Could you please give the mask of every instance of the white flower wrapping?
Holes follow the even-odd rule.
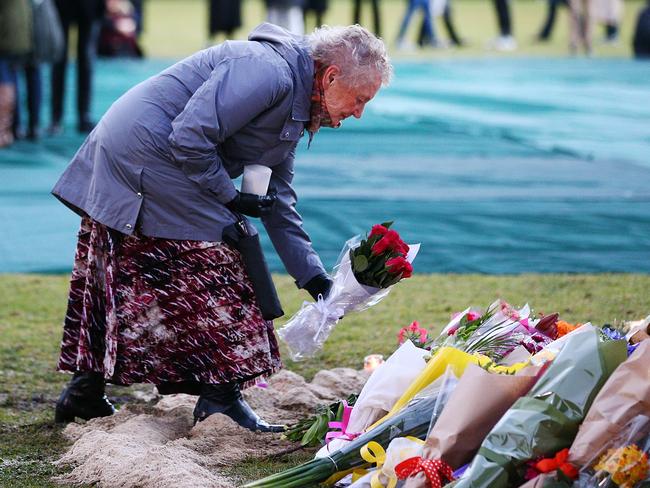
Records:
[[[361,285],[356,279],[352,270],[349,254],[350,250],[359,246],[363,237],[356,236],[346,242],[334,268],[332,273],[333,285],[329,295],[325,300],[320,296],[316,302],[304,302],[300,309],[278,332],[279,337],[284,341],[288,348],[291,358],[296,361],[312,356],[320,349],[329,336],[334,327],[343,316],[353,311],[362,311],[376,304],[389,294],[392,287],[383,289]],[[419,250],[420,244],[409,245],[409,252],[406,258],[409,262],[413,261]]]

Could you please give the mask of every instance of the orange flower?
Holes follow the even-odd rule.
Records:
[[[577,329],[584,324],[579,323],[574,325],[564,321],[560,320],[557,323],[557,339]]]

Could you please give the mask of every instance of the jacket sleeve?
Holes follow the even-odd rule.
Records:
[[[236,191],[231,179],[218,154],[218,145],[261,113],[289,94],[291,89],[291,79],[281,68],[258,57],[227,58],[216,66],[209,77],[190,98],[184,109],[172,122],[172,130],[168,140],[172,156],[188,178],[198,184],[201,188],[213,192],[221,203],[227,203],[236,196]]]
[[[325,272],[322,262],[313,247],[310,239],[303,227],[302,218],[295,208],[297,201],[297,196],[291,185],[294,173],[293,169],[295,148],[283,163],[272,167],[273,172],[271,178],[270,187],[276,188],[278,199],[270,216],[261,219],[271,240],[287,271],[296,281],[297,287],[302,288],[312,277]]]

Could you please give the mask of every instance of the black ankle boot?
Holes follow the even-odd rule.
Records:
[[[218,385],[206,384],[201,384],[201,393],[194,410],[194,415],[195,423],[204,420],[209,416],[215,413],[220,413],[228,416],[241,426],[253,431],[270,432],[282,432],[287,429],[282,425],[273,425],[266,422],[257,415],[242,397],[238,383],[227,383]]]
[[[55,422],[60,423],[72,422],[77,417],[87,420],[92,418],[109,416],[115,413],[115,409],[104,393],[104,379],[102,373],[90,372],[76,372],[69,384],[63,391],[56,405],[55,416]]]

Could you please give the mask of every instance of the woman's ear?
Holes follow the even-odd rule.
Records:
[[[330,65],[325,71],[324,81],[325,81],[328,86],[333,84],[333,83],[335,79],[340,73],[340,69],[338,66],[334,65]]]

